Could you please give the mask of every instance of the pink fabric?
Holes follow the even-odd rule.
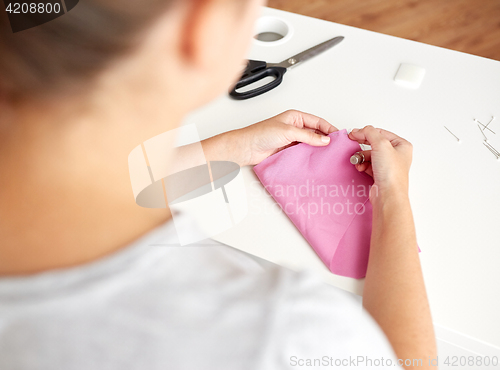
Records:
[[[374,180],[367,174],[358,172],[350,162],[350,157],[360,149],[359,144],[349,139],[345,130],[329,134],[331,141],[327,147],[313,147],[306,144],[300,144],[286,149],[266,159],[253,169],[262,183],[333,274],[355,278],[361,278],[366,276],[372,224],[372,208],[369,199],[369,190]]]

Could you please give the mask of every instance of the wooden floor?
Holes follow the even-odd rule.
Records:
[[[500,0],[268,0],[268,6],[275,8],[335,22],[417,41],[485,57],[500,60]]]

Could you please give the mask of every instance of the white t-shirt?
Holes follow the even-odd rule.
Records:
[[[297,273],[248,255],[233,248],[209,241],[181,248],[177,243],[173,224],[168,223],[148,234],[128,247],[108,257],[89,264],[25,277],[0,279],[0,369],[94,370],[98,369],[115,370],[139,369],[144,370],[188,369],[199,370],[248,369],[265,370],[312,368],[383,368],[380,361],[395,370],[395,356],[385,336],[373,320],[348,293],[327,285],[308,273]]]

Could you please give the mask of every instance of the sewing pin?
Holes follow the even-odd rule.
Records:
[[[484,142],[483,143],[495,156],[498,161],[500,158],[500,152],[499,154],[497,150],[492,147],[490,147],[492,146]]]
[[[491,119],[488,123],[489,124],[486,124],[485,128],[489,128],[488,127],[491,122],[493,122],[493,121],[495,118],[493,115]]]
[[[485,134],[484,133],[484,132],[481,128],[479,124],[478,123],[478,127],[484,138],[484,141],[487,142],[488,142],[488,140]]]
[[[487,143],[487,144],[490,149],[492,149],[493,152],[500,157],[500,152],[493,147],[490,143]]]
[[[454,134],[445,126],[443,127],[458,140],[456,141],[460,143],[462,141]]]
[[[493,133],[493,134],[497,134],[486,125],[485,125],[476,119],[474,119],[474,121],[481,125],[482,127],[483,125],[483,130],[486,129],[487,129]],[[491,121],[490,122],[491,124]]]

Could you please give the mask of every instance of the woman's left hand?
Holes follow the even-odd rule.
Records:
[[[312,146],[325,146],[329,144],[330,139],[327,135],[338,130],[338,129],[320,117],[294,110],[289,110],[271,118],[241,129],[222,134],[221,136],[228,135],[223,139],[230,140],[225,144],[226,148],[231,148],[232,160],[241,166],[248,165],[256,165],[271,155],[299,142],[303,142]]]

